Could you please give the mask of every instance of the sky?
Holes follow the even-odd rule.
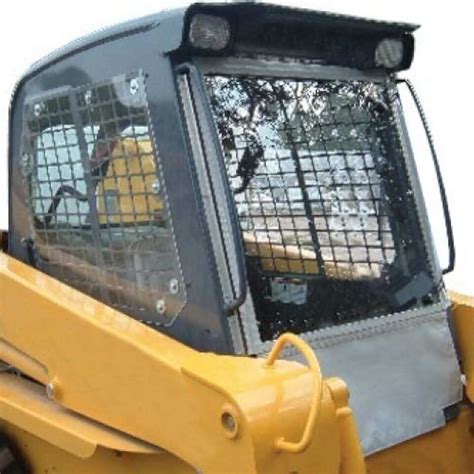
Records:
[[[389,20],[413,22],[423,26],[416,34],[417,43],[415,60],[412,69],[403,74],[414,82],[422,99],[432,127],[449,198],[455,233],[458,256],[457,270],[447,278],[448,287],[474,295],[474,281],[469,271],[474,267],[474,256],[471,218],[474,201],[474,161],[472,141],[474,134],[474,96],[470,82],[473,70],[471,59],[473,42],[470,3],[460,0],[448,2],[425,2],[409,0],[388,1],[384,0],[313,0],[273,1],[277,3]],[[0,81],[0,228],[8,227],[7,174],[8,112],[11,92],[16,82],[31,63],[75,38],[112,24],[188,3],[183,1],[117,0],[113,2],[96,0],[83,0],[71,8],[67,2],[57,0],[17,1],[3,5],[0,32],[0,45],[2,56],[2,71]],[[444,236],[443,218],[439,204],[438,193],[424,136],[416,116],[407,103],[408,122],[419,167],[439,255],[442,262],[446,261],[446,240]]]

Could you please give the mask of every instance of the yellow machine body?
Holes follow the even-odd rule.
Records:
[[[75,474],[134,473],[139,474],[172,473],[180,474],[195,473],[196,470],[171,454],[164,452],[119,451],[116,447],[108,447],[98,446],[89,457],[83,458],[69,452],[11,424],[3,423],[2,428],[15,442],[17,446],[31,462],[33,472],[53,472]],[[366,473],[371,474],[395,474],[418,473],[428,474],[449,473],[472,473],[474,465],[472,453],[473,438],[472,433],[473,422],[471,409],[466,407],[457,420],[450,423],[447,427],[370,457],[366,459]],[[223,469],[219,472],[237,472]]]
[[[0,357],[43,384],[52,398],[63,407],[167,451],[197,469],[212,473],[288,472],[289,466],[296,466],[298,472],[313,472],[315,467],[322,472],[362,472],[363,460],[350,410],[347,404],[347,387],[336,379],[325,380],[320,388],[319,413],[306,450],[296,453],[279,449],[276,444],[277,439],[298,440],[307,423],[310,408],[318,394],[313,392],[314,372],[297,363],[278,361],[270,365],[261,359],[220,356],[197,352],[3,254],[0,258],[0,292],[10,296],[0,303],[2,346]],[[41,402],[28,391],[32,389],[30,382],[20,380],[10,389],[25,392],[25,401],[18,406],[18,395],[11,395],[2,405],[17,404],[7,409],[10,415],[0,414],[1,418],[53,444],[67,452],[84,457],[84,447],[76,446],[79,441],[57,434],[65,425],[56,421],[56,414],[40,413],[28,404]],[[230,432],[224,420],[232,416],[234,430]],[[80,439],[84,435],[79,428],[75,434]]]
[[[336,378],[322,381],[319,414],[312,429],[308,447],[300,452],[278,448],[278,440],[286,439],[295,445],[305,429],[315,397],[314,388],[318,373],[295,362],[276,361],[273,365],[262,359],[221,356],[197,352],[159,333],[4,254],[0,254],[0,293],[9,297],[0,302],[1,359],[14,366],[37,382],[5,374],[1,376],[0,409],[3,430],[9,434],[36,473],[55,468],[55,472],[73,473],[136,472],[192,472],[196,470],[213,473],[359,473],[455,472],[461,474],[472,472],[473,419],[471,406],[466,404],[458,417],[444,428],[364,459],[358,440],[357,431],[348,402],[348,388]],[[474,300],[462,298],[455,301],[454,313],[458,328],[473,332]],[[472,362],[468,344],[462,363],[468,368]]]

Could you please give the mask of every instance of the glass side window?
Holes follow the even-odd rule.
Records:
[[[177,251],[166,202],[166,191],[150,129],[144,81],[141,75],[116,78],[109,83],[64,91],[38,99],[26,106],[27,126],[24,133],[24,159],[22,164],[31,216],[34,251],[38,266],[46,272],[96,298],[144,322],[167,325],[172,323],[185,303],[186,296]]]
[[[387,84],[357,81],[319,81],[219,75],[207,75],[205,81],[224,151],[229,182],[233,190],[246,252],[249,283],[262,340],[268,340],[287,330],[300,333],[405,310],[433,302],[437,294],[409,181],[391,103],[395,89]]]
[[[63,126],[55,126],[47,129],[38,136],[37,150],[33,192],[34,215],[38,218],[40,216],[49,220],[54,216],[57,222],[69,222],[76,225],[85,224],[88,214],[87,197],[87,191],[76,128],[70,125]],[[97,131],[97,127],[91,136],[87,138],[88,142],[93,144]],[[94,152],[91,144],[88,148],[89,153]]]

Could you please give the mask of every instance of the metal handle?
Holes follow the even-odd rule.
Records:
[[[443,274],[448,274],[454,270],[456,257],[454,237],[448,202],[447,195],[435,147],[433,138],[423,106],[414,86],[409,79],[397,79],[397,83],[401,83],[406,85],[411,95],[416,106],[425,131],[431,152],[439,187],[442,203],[449,249],[449,263],[447,268],[443,269]]]
[[[308,447],[311,441],[320,411],[323,392],[323,384],[322,375],[319,363],[313,350],[306,342],[296,335],[289,333],[285,333],[278,338],[269,354],[265,364],[268,367],[273,366],[280,353],[286,345],[291,345],[298,349],[305,358],[308,364],[310,370],[313,374],[313,396],[307,421],[300,441],[296,442],[289,442],[282,437],[275,439],[275,446],[277,450],[295,454],[305,451]]]

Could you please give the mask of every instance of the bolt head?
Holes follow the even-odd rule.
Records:
[[[152,189],[153,193],[158,195],[160,193],[161,189],[161,185],[159,180],[157,179],[155,179],[152,184]]]
[[[225,428],[227,430],[231,432],[233,432],[235,429],[235,421],[231,414],[226,413],[228,414],[224,414],[222,421]]]
[[[165,314],[166,310],[166,305],[165,300],[161,299],[156,302],[156,310],[158,313],[162,315]]]
[[[55,387],[53,383],[51,382],[46,385],[46,393],[48,398],[52,400],[56,399],[55,398]]]
[[[84,95],[84,99],[86,104],[89,105],[92,103],[92,92],[91,90],[87,90]]]
[[[34,105],[34,114],[37,118],[41,116],[41,115],[44,111],[45,107],[44,103],[38,103]]]
[[[178,293],[179,289],[179,283],[177,279],[176,278],[172,278],[174,279],[171,279],[169,285],[169,289],[170,293],[174,295]]]
[[[26,153],[25,152],[22,156],[21,161],[21,170],[24,176],[28,176],[31,174],[32,170],[32,158],[30,154]]]
[[[230,439],[234,439],[238,436],[239,428],[238,416],[234,409],[228,406],[227,406],[222,413],[221,418],[221,425],[225,435],[227,437]]]
[[[130,81],[130,89],[129,87],[130,92],[132,95],[136,95],[139,91],[140,89],[140,85],[138,79],[135,78]]]

